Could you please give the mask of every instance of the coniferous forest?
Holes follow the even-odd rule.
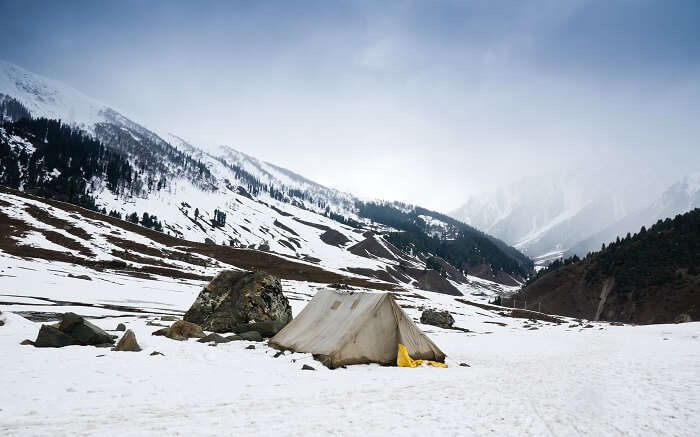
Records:
[[[440,214],[418,207],[414,208],[403,204],[391,204],[371,202],[357,202],[358,214],[373,221],[395,228],[398,232],[390,232],[386,237],[392,244],[404,251],[418,253],[430,253],[441,257],[454,266],[467,271],[469,265],[489,264],[494,271],[503,271],[512,275],[527,277],[532,269],[532,261],[516,250],[504,251],[505,244],[465,224]],[[420,216],[422,215],[437,217],[449,226],[448,234],[440,236],[432,235],[428,226]]]

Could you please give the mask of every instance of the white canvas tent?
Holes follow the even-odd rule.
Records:
[[[443,362],[446,356],[416,325],[403,311],[389,293],[363,293],[341,292],[333,290],[319,290],[299,315],[270,340],[269,344],[275,348],[314,354],[314,357],[330,368],[353,364],[376,363],[395,365],[397,361],[397,352],[398,344],[403,344],[411,358]]]

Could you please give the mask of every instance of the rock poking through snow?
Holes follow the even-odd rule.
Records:
[[[42,325],[34,344],[37,347],[62,347],[72,345],[110,346],[114,344],[114,337],[95,325],[87,321],[82,317],[74,313],[64,313],[61,321],[57,324],[52,326],[48,325]]]
[[[34,346],[39,347],[51,347],[58,348],[76,344],[74,339],[60,330],[52,326],[46,325],[42,325],[35,341],[34,342]]]
[[[263,272],[251,272],[226,270],[218,274],[201,292],[191,307],[184,316],[184,320],[201,325],[203,329],[216,332],[230,332],[241,333],[251,331],[257,331],[264,337],[269,337],[274,335],[286,325],[292,318],[291,308],[287,299],[283,294],[280,280],[276,277]]]
[[[230,340],[228,340],[224,337],[220,335],[215,333],[211,333],[197,340],[198,342],[203,343],[210,343],[208,342],[221,343],[227,342]]]
[[[116,331],[126,331],[126,327],[123,323],[119,323],[116,328]]]
[[[252,341],[257,342],[263,341],[263,338],[260,332],[256,331],[249,331],[239,334],[238,337],[242,340]]]
[[[447,311],[440,311],[432,309],[426,309],[422,314],[420,320],[421,323],[440,327],[445,328],[452,328],[455,321],[451,314]]]
[[[131,330],[127,330],[119,341],[114,349],[116,351],[122,351],[139,352],[142,350],[137,341],[134,332]]]
[[[59,330],[67,334],[75,340],[76,344],[85,345],[97,345],[114,344],[114,337],[95,325],[87,321],[82,317],[74,313],[69,312],[62,315],[62,319],[58,327]]]
[[[169,327],[161,329],[152,333],[152,335],[163,336],[176,340],[186,340],[189,338],[201,338],[205,336],[203,330],[199,325],[185,321],[177,321]]]

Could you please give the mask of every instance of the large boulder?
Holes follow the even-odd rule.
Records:
[[[114,344],[114,337],[95,325],[87,321],[82,317],[74,313],[64,313],[61,320],[58,324],[53,326],[43,324],[34,343],[36,347],[62,347],[70,345],[82,345],[109,346]]]
[[[440,327],[445,328],[452,328],[455,321],[451,314],[447,311],[440,311],[432,309],[426,309],[422,314],[420,320],[421,323]]]
[[[241,333],[255,330],[265,337],[273,336],[292,320],[291,308],[287,299],[283,294],[280,279],[263,272],[234,271],[226,270],[218,274],[201,292],[191,307],[184,316],[184,320],[200,325],[204,330],[218,332],[228,332]]]
[[[141,348],[138,343],[136,339],[135,334],[131,329],[127,330],[119,341],[114,349],[116,351],[123,351],[140,352]]]

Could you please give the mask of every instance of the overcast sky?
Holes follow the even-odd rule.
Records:
[[[497,185],[557,168],[576,169],[618,163],[621,171],[641,168],[672,178],[700,168],[700,0],[512,1],[321,1],[315,2],[217,1],[0,1],[0,57],[44,76],[60,79],[149,127],[203,143],[224,144],[299,173],[318,182],[370,198],[400,199],[448,212],[463,203],[469,195],[494,189]]]

